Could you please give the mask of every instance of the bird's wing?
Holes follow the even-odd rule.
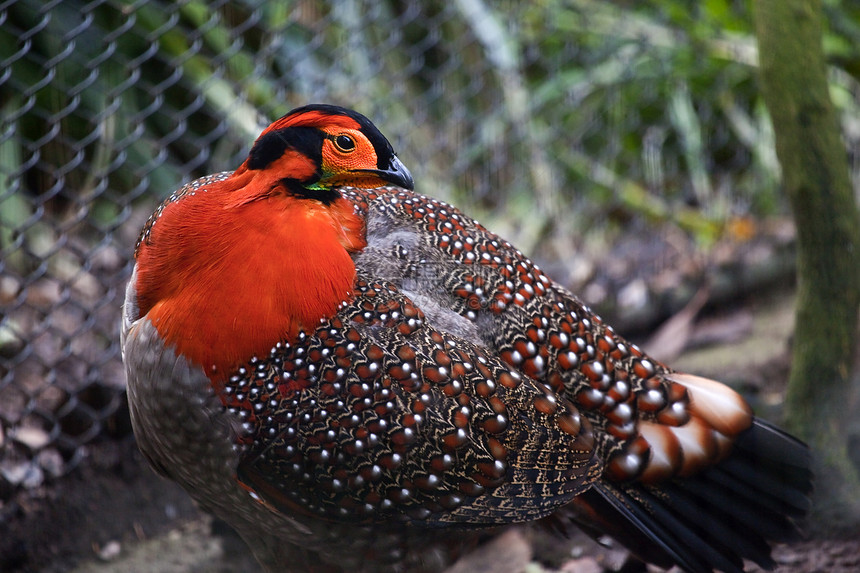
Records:
[[[267,357],[255,360],[230,379],[224,389],[226,405],[256,429],[244,439],[246,449],[238,470],[238,479],[262,501],[278,509],[347,520],[384,520],[396,515],[427,524],[451,522],[485,525],[530,520],[546,515],[586,489],[601,473],[590,425],[570,403],[473,342],[436,327],[415,303],[392,283],[358,275],[354,298],[313,332],[302,333],[294,344],[278,344]]]
[[[342,190],[367,220],[367,247],[355,257],[357,267],[377,276],[389,277],[423,307],[429,318],[465,338],[477,342],[512,368],[550,387],[557,395],[566,397],[594,424],[596,443],[608,477],[617,481],[639,479],[653,483],[679,475],[690,475],[726,457],[736,436],[752,424],[752,412],[740,396],[725,385],[699,377],[673,372],[618,334],[578,298],[548,278],[539,267],[510,244],[452,206],[432,198],[401,189],[391,188],[375,190]]]

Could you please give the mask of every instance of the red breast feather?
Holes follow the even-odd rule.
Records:
[[[233,176],[178,194],[179,198],[166,204],[139,247],[137,292],[140,314],[151,320],[164,340],[193,362],[219,377],[256,355],[267,353],[275,341],[291,338],[302,328],[312,329],[322,317],[331,316],[341,302],[351,297],[355,269],[348,251],[362,247],[361,223],[353,213],[352,205],[343,200],[327,206],[294,197],[266,186],[255,173],[237,171]]]

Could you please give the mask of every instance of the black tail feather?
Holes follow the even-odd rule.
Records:
[[[678,542],[668,528],[672,524],[663,524],[642,507],[640,502],[629,497],[627,493],[601,482],[579,496],[571,507],[573,511],[572,518],[579,523],[582,529],[596,538],[604,534],[612,537],[641,559],[649,563],[668,568],[676,564],[689,571],[697,571],[702,570],[698,559],[693,555],[688,556],[686,550],[678,551]]]
[[[809,510],[808,495],[812,490],[809,452],[805,445],[766,422],[756,419],[752,427],[739,436],[732,454],[725,461],[694,476],[651,485],[632,482],[621,484],[602,481],[577,499],[571,508],[575,520],[613,537],[642,559],[663,567],[677,565],[691,573],[707,573],[716,569],[727,572],[743,572],[743,559],[748,559],[767,569],[774,567],[768,542],[793,540],[799,535],[795,521]]]
[[[751,499],[748,493],[738,493],[736,487],[726,487],[725,477],[718,471],[712,471],[700,479],[689,480],[675,484],[680,488],[687,491],[698,499],[702,506],[720,508],[723,513],[729,516],[739,524],[750,529],[759,531],[761,536],[767,539],[785,541],[792,539],[797,531],[794,523],[781,516],[799,517],[792,507],[790,511],[783,511],[783,506],[773,502],[766,496],[762,496],[757,499]],[[735,486],[739,483],[735,480],[730,485]]]
[[[695,496],[681,488],[673,489],[667,497],[658,491],[651,506],[665,511],[668,516],[677,516],[680,530],[689,529],[691,538],[690,545],[694,546],[701,543],[714,548],[707,560],[720,570],[731,570],[730,566],[742,568],[742,561],[734,556],[742,556],[752,560],[763,566],[771,564],[770,548],[766,540],[756,530],[739,521],[736,516],[726,512],[724,507],[720,504],[720,512],[716,515],[704,499]],[[713,517],[703,519],[706,514]]]

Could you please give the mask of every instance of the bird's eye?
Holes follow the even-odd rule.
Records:
[[[346,135],[339,135],[333,139],[335,145],[339,151],[346,153],[352,152],[356,148],[355,143],[351,137]]]

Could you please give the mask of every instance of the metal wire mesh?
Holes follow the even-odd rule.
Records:
[[[666,217],[691,205],[705,230],[740,209],[772,209],[778,175],[770,150],[770,132],[755,96],[750,37],[734,37],[728,56],[723,44],[703,40],[713,29],[690,34],[655,7],[649,19],[603,2],[488,3],[484,1],[354,0],[319,2],[112,0],[10,0],[0,3],[0,421],[0,480],[13,486],[34,486],[73,467],[93,439],[128,432],[118,334],[118,315],[136,233],[156,202],[189,178],[238,166],[261,126],[299,104],[326,101],[360,109],[385,131],[415,175],[420,191],[465,204],[487,216],[518,220],[513,239],[532,246],[549,237],[575,244],[574,233],[640,218]]]

